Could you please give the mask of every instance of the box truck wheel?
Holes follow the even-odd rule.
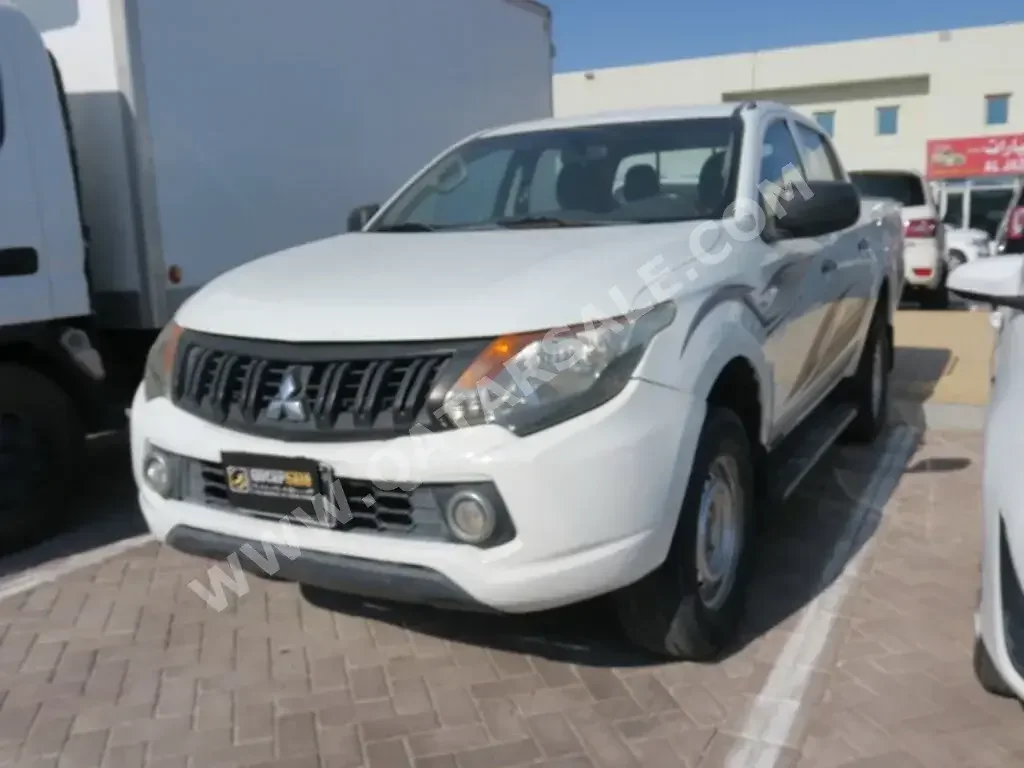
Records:
[[[57,384],[36,370],[15,364],[0,364],[0,548],[8,550],[28,545],[54,532],[64,518],[66,510],[75,504],[75,495],[80,489],[79,476],[84,454],[84,431],[72,400]]]

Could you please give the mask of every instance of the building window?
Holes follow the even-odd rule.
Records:
[[[1003,125],[1008,123],[1009,101],[1009,95],[989,95],[985,97],[986,119],[986,125]]]
[[[834,133],[835,111],[823,111],[821,112],[814,112],[812,116],[824,132],[830,137],[834,137]]]
[[[876,133],[879,135],[896,135],[898,131],[898,107],[895,106],[877,107],[876,116]]]

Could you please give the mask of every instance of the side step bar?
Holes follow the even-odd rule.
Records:
[[[833,444],[837,441],[856,417],[857,411],[853,405],[826,403],[783,441],[769,456],[768,474],[770,491],[773,498],[780,502],[786,500],[795,491],[799,484]]]

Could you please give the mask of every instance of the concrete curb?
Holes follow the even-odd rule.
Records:
[[[893,400],[891,408],[891,417],[895,420],[921,431],[928,429],[979,431],[984,430],[987,408],[983,406],[946,403],[923,403],[907,400]]]

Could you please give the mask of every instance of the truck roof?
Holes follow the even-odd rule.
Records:
[[[787,109],[784,105],[771,101],[724,101],[720,103],[685,106],[656,106],[652,108],[633,110],[620,110],[559,118],[548,118],[494,128],[480,132],[480,136],[502,136],[514,133],[527,133],[533,131],[556,130],[562,128],[582,128],[599,125],[613,125],[617,123],[644,123],[662,120],[684,120],[696,118],[727,118],[742,104],[749,103],[752,110],[770,110]]]

